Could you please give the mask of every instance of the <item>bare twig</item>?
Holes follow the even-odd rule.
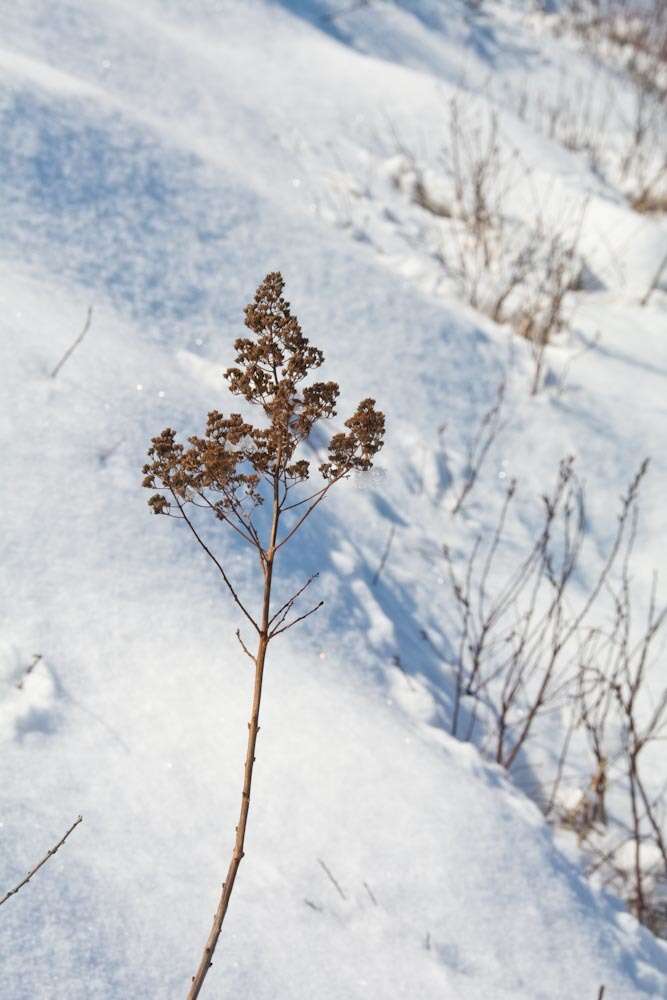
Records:
[[[24,671],[22,675],[16,683],[16,688],[20,690],[23,688],[25,680],[32,672],[37,665],[42,659],[42,654],[33,654],[33,659],[26,669]]]
[[[364,886],[373,904],[376,906],[379,905],[376,898],[370,887],[366,881],[363,882]]]
[[[288,599],[270,618],[269,625],[272,625],[279,619],[284,622],[284,614],[289,612],[291,608],[298,599],[305,591],[310,586],[313,581],[319,577],[319,573],[313,573],[308,579],[305,584]]]
[[[47,853],[35,867],[31,869],[22,881],[18,883],[15,887],[7,891],[4,896],[0,899],[0,905],[4,904],[9,898],[19,892],[49,860],[62,846],[76,827],[82,822],[82,816],[79,816],[54,847],[50,848]]]
[[[496,401],[484,415],[473,439],[468,448],[464,483],[452,510],[452,516],[456,515],[461,509],[468,495],[474,487],[488,453],[496,438],[501,428],[501,421],[500,416],[502,408],[506,385],[504,379],[498,387]]]
[[[197,531],[189,517],[185,513],[183,504],[175,492],[171,490],[173,498],[180,512],[180,515],[187,525],[198,543],[217,568],[221,575],[234,601],[239,608],[250,623],[259,634],[260,627],[241,601],[224,569],[219,561]]]
[[[254,665],[256,659],[248,649],[243,640],[241,636],[240,629],[236,629],[236,634],[238,641],[243,651],[249,658]]]
[[[318,859],[318,862],[336,889],[338,893],[343,900],[346,900],[346,896],[338,882],[326,864],[322,859]]]
[[[324,601],[323,600],[300,616],[294,619],[281,627],[273,629],[269,634],[269,638],[273,638],[281,634],[312,615],[324,605]]]
[[[50,378],[55,378],[65,363],[83,340],[89,330],[91,323],[93,311],[93,306],[89,305],[86,320],[82,330],[75,340],[67,350],[50,374]]]

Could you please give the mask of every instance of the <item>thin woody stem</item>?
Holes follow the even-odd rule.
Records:
[[[198,967],[192,981],[187,1000],[195,1000],[199,995],[211,965],[231,896],[239,866],[244,855],[245,837],[248,818],[256,745],[259,728],[259,716],[266,651],[271,637],[269,633],[270,606],[273,566],[276,549],[276,540],[280,514],[278,474],[274,480],[273,514],[269,548],[263,553],[265,570],[262,613],[258,647],[255,659],[255,675],[251,715],[248,724],[248,736],[240,814],[231,858],[212,926]]]
[[[200,536],[191,521],[185,513],[183,506],[175,492],[172,489],[171,492],[182,516],[188,526],[199,544],[218,569],[235,602],[242,612],[258,633],[260,632],[260,628],[242,603],[219,561]]]
[[[324,605],[324,601],[320,601],[320,602],[302,615],[282,626],[274,628],[270,633],[269,638],[273,638],[284,632],[298,623],[304,620],[317,611]]]
[[[254,664],[256,659],[248,649],[243,640],[241,636],[240,629],[237,629],[236,634],[239,643],[245,655],[249,657]]]
[[[235,515],[249,532],[247,533],[230,519],[228,515],[213,503],[209,499],[203,491],[198,491],[197,495],[203,500],[206,507],[214,512],[216,516],[222,520],[241,536],[246,543],[257,547],[258,541],[253,533],[251,533],[251,527],[240,515],[233,507],[232,510]],[[195,506],[202,506],[202,504],[195,504]]]
[[[326,487],[322,490],[314,501],[287,534],[279,543],[276,547],[276,551],[285,545],[298,530],[307,518],[321,502],[332,487],[352,470],[347,467],[343,472],[329,482]]]
[[[79,816],[66,832],[56,845],[50,849],[37,865],[34,866],[23,879],[13,888],[7,891],[4,896],[0,899],[0,906],[6,902],[10,897],[18,893],[48,861],[62,846],[76,827],[82,822],[82,816]]]
[[[65,352],[50,374],[50,378],[55,378],[63,366],[82,341],[88,332],[91,324],[93,309],[91,304],[88,309],[84,327],[75,340]]]
[[[280,617],[283,612],[288,611],[294,604],[299,597],[307,588],[319,575],[319,573],[313,573],[303,586],[286,602],[273,614],[268,624],[271,625]]]

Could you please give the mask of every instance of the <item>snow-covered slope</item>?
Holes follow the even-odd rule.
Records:
[[[667,247],[667,226],[631,213],[617,192],[511,112],[501,95],[519,79],[549,91],[563,59],[582,76],[589,64],[509,4],[474,16],[464,3],[382,3],[330,20],[333,4],[299,2],[19,1],[0,11],[1,228],[0,329],[2,495],[0,674],[0,891],[13,885],[81,812],[85,821],[34,881],[0,909],[2,996],[12,1000],[183,996],[199,955],[227,862],[238,805],[251,677],[234,637],[238,621],[208,565],[173,523],[149,516],[139,475],[149,437],[168,425],[196,433],[208,408],[229,406],[222,379],[245,306],[266,271],[280,269],[305,332],[327,355],[326,375],[342,383],[341,416],[362,396],[373,395],[387,414],[387,444],[373,475],[345,483],[283,559],[282,588],[319,571],[325,610],[271,648],[246,856],[207,989],[210,996],[284,1000],[378,998],[557,1000],[572,997],[667,997],[667,951],[614,900],[589,887],[577,865],[560,853],[538,809],[472,747],[448,736],[452,696],[441,541],[459,542],[494,523],[503,479],[520,479],[517,546],[535,530],[534,499],[546,490],[561,456],[574,453],[589,496],[587,568],[592,573],[616,525],[616,499],[644,456],[653,457],[637,545],[637,584],[644,596],[665,552],[666,299],[659,288],[644,309],[638,303]],[[415,209],[388,180],[397,136],[435,169],[446,104],[456,93],[499,108],[500,122],[556,199],[589,198],[584,250],[602,288],[580,296],[575,332],[547,353],[551,388],[530,398],[528,347],[454,297],[415,228]],[[449,515],[470,439],[506,377],[505,422],[459,528]],[[244,594],[257,582],[243,552],[222,535],[217,540]],[[91,330],[55,379],[48,377],[94,303]],[[391,530],[392,551],[379,579],[374,578]],[[43,657],[16,687],[36,653]]]

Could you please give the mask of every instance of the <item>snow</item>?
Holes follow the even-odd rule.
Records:
[[[229,406],[222,376],[242,327],[242,309],[267,270],[280,269],[305,332],[327,355],[324,376],[339,379],[343,392],[335,430],[358,399],[372,395],[387,415],[387,443],[374,474],[344,483],[284,553],[277,600],[319,570],[313,593],[326,608],[270,647],[246,854],[205,995],[280,1000],[384,998],[558,1000],[568,997],[667,997],[667,947],[638,925],[622,902],[585,881],[580,855],[497,766],[449,735],[453,690],[451,627],[441,543],[462,559],[476,533],[492,531],[508,477],[520,482],[504,560],[510,566],[539,524],[540,496],[552,485],[560,458],[572,453],[587,490],[587,532],[581,594],[614,533],[620,496],[644,456],[651,456],[635,555],[634,582],[643,605],[666,552],[666,287],[639,304],[667,247],[665,219],[634,214],[613,184],[516,115],[502,88],[527,79],[535,92],[554,92],[562,64],[579,79],[593,73],[588,58],[513,3],[494,3],[477,16],[463,3],[400,0],[323,21],[334,3],[146,0],[142,3],[20,0],[0,11],[0,174],[4,195],[0,244],[1,500],[0,761],[0,890],[13,886],[81,813],[85,821],[48,865],[0,910],[2,993],[9,1000],[183,997],[209,928],[236,823],[252,671],[235,641],[237,618],[209,565],[174,523],[148,512],[140,472],[149,439],[167,425],[194,434],[209,408]],[[416,157],[437,195],[448,102],[455,95],[479,116],[497,107],[505,149],[520,147],[542,201],[554,215],[589,201],[580,249],[600,286],[577,296],[574,328],[546,352],[551,384],[532,398],[527,345],[456,297],[428,243],[440,222],[412,203],[393,135]],[[464,476],[467,447],[507,378],[501,431],[460,516],[450,516]],[[240,589],[252,604],[258,578],[244,551],[218,530],[215,538]],[[81,329],[92,303],[92,328],[54,380],[49,374]],[[535,203],[520,184],[513,195],[528,222]],[[657,751],[652,784],[665,781],[664,764]],[[319,862],[324,861],[344,892],[342,899]],[[43,657],[17,688],[35,653]]]

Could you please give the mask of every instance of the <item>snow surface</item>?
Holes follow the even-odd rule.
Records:
[[[555,89],[563,66],[578,80],[593,72],[584,55],[509,2],[475,15],[461,2],[402,0],[327,19],[345,4],[222,0],[17,1],[0,9],[0,176],[3,188],[0,294],[2,517],[0,668],[0,888],[13,886],[81,812],[85,821],[49,865],[0,911],[1,995],[9,1000],[184,997],[215,907],[237,816],[251,677],[234,637],[238,621],[213,572],[175,523],[149,516],[139,476],[149,438],[167,425],[195,433],[208,409],[229,406],[222,379],[246,303],[266,271],[280,269],[305,332],[327,355],[326,375],[342,382],[341,417],[368,394],[387,412],[388,440],[374,473],[343,485],[283,557],[280,593],[317,571],[325,610],[271,646],[245,858],[205,995],[272,1000],[590,998],[667,997],[667,947],[638,925],[622,903],[588,885],[576,856],[565,857],[536,806],[473,747],[448,736],[452,691],[442,541],[463,551],[470,536],[493,527],[504,479],[518,476],[520,509],[510,536],[517,549],[534,531],[539,503],[563,454],[573,454],[589,498],[584,590],[614,531],[620,495],[644,455],[652,458],[636,551],[635,582],[644,601],[666,551],[667,295],[659,288],[646,308],[638,304],[667,248],[667,223],[631,212],[618,190],[518,116],[503,95],[525,80],[537,93]],[[499,112],[503,134],[536,169],[534,182],[560,211],[589,199],[582,249],[600,287],[579,296],[573,332],[548,351],[549,386],[534,399],[528,394],[531,360],[525,345],[453,296],[421,235],[417,208],[390,182],[397,135],[436,177],[447,103],[454,94]],[[461,519],[450,519],[468,445],[502,378],[508,379],[503,428]],[[251,601],[257,582],[245,552],[220,535],[227,567]],[[91,331],[54,380],[48,375],[80,329],[92,302]],[[391,552],[379,579],[374,579],[392,528]],[[35,653],[43,657],[17,688]],[[655,788],[666,776],[658,758]]]

